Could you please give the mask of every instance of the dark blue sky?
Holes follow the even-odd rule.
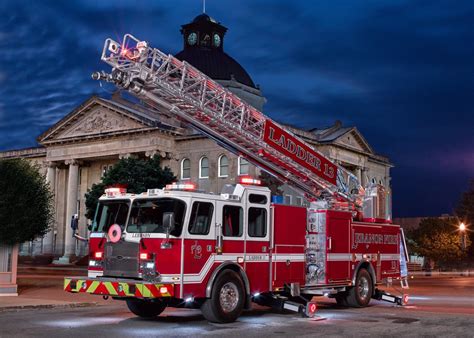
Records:
[[[385,1],[377,0],[355,1],[303,1],[207,0],[207,13],[229,28],[225,41],[225,50],[243,65],[263,91],[268,100],[264,112],[273,118],[305,128],[329,126],[339,119],[346,125],[356,125],[377,153],[388,156],[396,167],[392,171],[394,216],[425,216],[451,212],[469,179],[474,177],[474,1]],[[36,137],[92,94],[109,95],[90,78],[90,72],[104,67],[99,60],[104,39],[108,37],[118,38],[128,32],[167,52],[176,53],[182,49],[180,25],[189,22],[202,11],[200,1],[118,1],[92,0],[76,1],[2,0],[0,7],[0,150],[36,146]]]

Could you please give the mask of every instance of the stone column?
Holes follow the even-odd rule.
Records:
[[[356,167],[356,171],[355,173],[358,179],[362,186],[362,168],[360,167]]]
[[[361,185],[365,188],[367,184],[367,170],[366,168],[362,168],[361,173]]]
[[[75,160],[66,161],[66,165],[69,165],[68,185],[67,192],[66,212],[65,227],[65,234],[64,239],[65,243],[64,248],[64,255],[60,258],[59,262],[63,264],[69,264],[71,256],[75,255],[75,248],[77,240],[73,237],[73,231],[70,225],[71,220],[73,215],[77,213],[77,201],[78,189],[79,167],[79,163]]]
[[[43,239],[43,255],[47,255],[51,256],[53,255],[54,239],[54,224],[57,220],[55,218],[52,225],[51,223],[50,229]],[[56,170],[56,165],[53,163],[48,163],[47,173],[46,180],[49,184],[52,192],[54,196],[53,195],[53,200],[55,200],[56,190],[55,192]]]

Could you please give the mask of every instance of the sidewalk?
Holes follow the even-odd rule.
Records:
[[[63,291],[63,278],[66,276],[87,276],[87,269],[83,267],[67,266],[32,266],[20,265],[18,271],[18,296],[0,296],[0,312],[5,311],[12,311],[24,309],[63,307],[73,307],[94,306],[107,303],[101,297],[84,294],[74,294]]]

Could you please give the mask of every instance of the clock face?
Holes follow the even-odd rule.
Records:
[[[188,43],[188,44],[192,46],[196,44],[197,40],[197,34],[194,32],[193,32],[189,34],[187,39]]]
[[[219,47],[221,44],[221,39],[219,35],[218,34],[214,34],[213,37],[213,43],[215,47]]]

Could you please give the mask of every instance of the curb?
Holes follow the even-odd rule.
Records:
[[[16,306],[12,306],[0,307],[0,313],[4,312],[15,311],[28,310],[37,309],[41,309],[64,308],[77,308],[97,306],[100,305],[96,302],[83,302],[82,303],[78,303],[56,304],[46,304],[30,305]]]

